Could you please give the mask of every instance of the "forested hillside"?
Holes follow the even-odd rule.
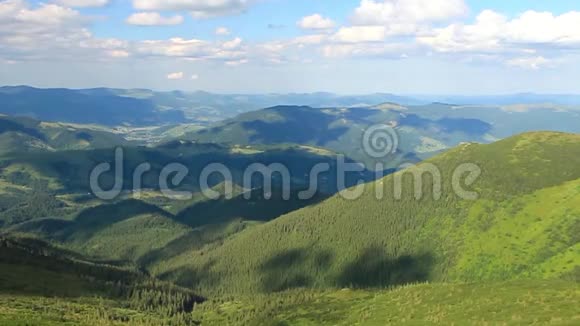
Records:
[[[221,246],[186,252],[169,260],[160,262],[151,271],[155,274],[194,288],[204,294],[247,293],[273,292],[302,287],[326,288],[343,287],[382,287],[415,282],[434,281],[485,281],[519,279],[538,279],[558,277],[577,280],[580,272],[578,228],[580,224],[580,138],[577,134],[547,133],[526,133],[489,145],[466,144],[425,162],[439,168],[443,180],[441,198],[434,200],[430,183],[424,182],[424,195],[419,201],[414,198],[411,177],[403,177],[403,197],[399,200],[392,194],[396,174],[367,185],[363,196],[353,201],[337,196],[317,205],[308,207],[238,234],[224,242]],[[468,188],[480,196],[474,201],[460,199],[452,189],[451,176],[457,165],[468,162],[479,166],[483,174]],[[384,188],[384,198],[378,201],[375,196],[376,187]]]

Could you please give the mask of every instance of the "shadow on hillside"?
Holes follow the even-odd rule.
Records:
[[[294,107],[280,106],[267,109],[264,111],[273,111],[283,117],[284,121],[273,121],[255,120],[242,123],[242,127],[246,130],[251,133],[250,141],[254,143],[264,143],[268,144],[279,143],[300,143],[298,144],[313,143],[322,146],[329,142],[337,140],[349,130],[347,127],[332,127],[333,123],[339,118],[335,115],[326,113],[321,110],[307,107]],[[349,116],[349,118],[354,118],[361,119],[366,116],[370,116],[377,111],[360,109],[356,115]]]
[[[263,274],[262,279],[262,290],[267,293],[274,292],[278,292],[294,288],[306,287],[311,286],[313,281],[312,277],[301,271],[300,270],[308,258],[308,252],[304,249],[292,249],[280,253],[272,257],[261,266],[260,270]]]
[[[337,285],[344,287],[363,288],[382,287],[427,281],[434,262],[432,254],[425,254],[417,256],[403,256],[396,258],[389,257],[381,246],[372,246],[362,251],[358,258],[347,265],[341,273],[337,280]]]
[[[262,290],[267,293],[272,292],[278,292],[295,288],[308,287],[313,286],[315,274],[328,270],[334,259],[334,253],[324,250],[312,255],[309,249],[302,248],[300,249],[293,249],[282,252],[272,257],[263,264],[259,269],[262,274]],[[306,265],[310,266],[310,270],[303,269]]]
[[[217,200],[211,200],[202,202],[194,205],[182,211],[176,216],[176,220],[193,228],[205,225],[223,223],[240,218],[251,221],[261,221],[266,222],[274,219],[280,216],[307,206],[315,204],[327,198],[326,196],[318,195],[308,200],[301,200],[297,199],[296,191],[291,192],[291,200],[284,200],[279,191],[273,189],[272,198],[265,200],[263,194],[263,189],[257,189],[252,192],[250,199],[246,199],[243,195],[230,199],[221,198]]]
[[[381,288],[398,285],[427,281],[434,263],[433,255],[427,254],[415,256],[403,256],[395,258],[389,257],[384,248],[377,246],[371,246],[361,252],[357,259],[347,264],[338,274],[336,278],[332,280],[333,274],[332,267],[336,260],[335,253],[328,251],[319,251],[315,253],[307,248],[293,249],[278,253],[265,262],[260,268],[262,283],[262,292],[277,292],[297,288],[314,286],[317,278],[328,286],[332,285],[340,287],[361,288]]]
[[[181,286],[196,289],[201,287],[206,288],[210,288],[218,284],[221,278],[218,274],[212,271],[213,266],[216,264],[216,260],[212,259],[202,266],[193,266],[181,267],[174,270],[163,273],[157,276],[160,279],[170,281]]]
[[[144,214],[156,214],[170,218],[172,218],[168,213],[156,206],[145,203],[141,201],[130,199],[118,203],[107,205],[103,205],[86,209],[79,213],[67,229],[63,230],[62,235],[59,240],[64,241],[76,240],[80,241],[88,239],[101,230],[113,224]]]
[[[146,267],[161,260],[168,260],[185,252],[198,250],[208,243],[203,242],[201,231],[197,230],[193,230],[173,240],[161,248],[150,251],[138,259],[138,265]]]
[[[432,120],[424,118],[416,114],[409,114],[400,120],[401,124],[423,129],[432,129],[441,130],[447,133],[461,132],[473,136],[480,136],[484,135],[490,131],[493,125],[478,119],[456,118],[444,118],[437,120]]]

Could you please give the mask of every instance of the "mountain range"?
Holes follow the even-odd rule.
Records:
[[[323,147],[348,156],[360,162],[366,163],[368,168],[372,168],[378,163],[384,163],[387,168],[396,168],[405,163],[415,163],[466,142],[488,143],[524,132],[538,130],[553,130],[565,132],[580,132],[580,111],[547,105],[524,105],[501,107],[460,106],[440,103],[416,106],[406,106],[390,103],[369,107],[343,108],[327,108],[319,109],[306,106],[278,106],[243,114],[210,127],[185,134],[182,138],[205,142],[218,142],[243,145],[293,143]],[[395,134],[387,135],[387,139],[382,139],[396,146],[394,155],[377,159],[365,152],[365,138],[365,131],[372,127],[381,125],[390,126]]]

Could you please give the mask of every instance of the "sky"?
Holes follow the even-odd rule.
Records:
[[[343,94],[363,94],[374,93],[472,95],[528,92],[545,93],[580,93],[580,1],[574,0],[206,0],[0,0],[0,85],[28,85],[43,87],[87,88],[92,87],[147,88],[159,90],[202,90],[224,93],[278,93],[327,91]]]

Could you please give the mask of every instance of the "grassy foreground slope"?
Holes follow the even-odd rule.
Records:
[[[190,314],[196,304],[205,301],[190,290],[155,280],[138,271],[119,267],[101,262],[86,259],[81,256],[49,245],[41,241],[23,238],[1,236],[0,237],[0,325],[56,325],[60,324],[107,325],[123,324],[156,325],[197,325]]]
[[[576,304],[580,298],[580,286],[576,283],[554,280],[549,281],[517,281],[483,284],[422,284],[399,287],[391,290],[372,291],[366,290],[311,291],[297,290],[276,294],[256,296],[235,301],[205,303],[194,313],[203,325],[354,325],[376,326],[393,325],[487,325],[491,324],[512,325],[573,325],[580,322],[580,316]]]
[[[578,235],[580,226],[580,135],[544,132],[519,135],[490,145],[466,144],[421,164],[418,169],[432,163],[442,174],[442,196],[437,201],[429,194],[432,189],[429,175],[425,177],[423,197],[417,201],[413,195],[413,181],[408,170],[403,172],[403,197],[399,200],[394,198],[393,191],[397,174],[367,185],[362,196],[354,202],[338,196],[237,234],[218,247],[210,247],[184,253],[157,265],[153,270],[158,275],[195,288],[203,294],[266,293],[302,287],[326,288],[347,287],[369,288],[428,281],[499,281],[517,279],[580,278],[580,248]],[[463,200],[454,193],[451,183],[453,171],[461,163],[477,164],[483,173],[468,189],[479,193],[476,201]],[[376,200],[375,187],[384,189],[384,199]]]

